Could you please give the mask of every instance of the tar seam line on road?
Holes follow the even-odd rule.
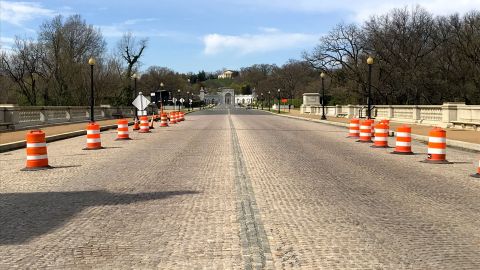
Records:
[[[234,157],[235,183],[238,200],[236,204],[237,210],[237,219],[241,227],[240,235],[243,257],[245,265],[245,269],[269,269],[273,268],[273,262],[269,244],[260,215],[251,183],[245,168],[245,163],[239,143],[238,137],[230,114],[230,110],[228,110],[228,116],[231,132],[232,149]]]

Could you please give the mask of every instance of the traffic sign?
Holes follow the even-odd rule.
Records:
[[[281,99],[282,103],[284,103],[288,102],[288,99],[284,98]]]
[[[191,99],[189,99],[189,104],[192,104],[193,100]]]
[[[147,98],[142,95],[142,92],[139,92],[139,94],[132,103],[138,110],[145,110],[148,106],[150,103],[150,102]]]
[[[176,103],[175,102],[178,100],[176,98],[172,98],[172,102]]]
[[[181,98],[180,101],[182,103],[184,103],[185,99]]]

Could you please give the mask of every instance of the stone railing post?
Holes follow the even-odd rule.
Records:
[[[441,107],[442,111],[442,126],[445,127],[449,127],[453,125],[451,122],[453,121],[457,121],[457,110],[458,105],[465,105],[465,103],[446,102],[448,103],[444,103]]]
[[[66,107],[66,118],[67,122],[71,122],[72,121],[71,112],[71,107],[69,106],[70,107]]]
[[[44,107],[41,107],[40,110],[40,120],[43,124],[47,124],[49,119],[48,120],[48,116],[47,111],[49,110]]]
[[[416,105],[414,105],[412,109],[413,109],[412,117],[414,122],[419,122],[421,119],[421,109]]]
[[[393,106],[389,105],[387,111],[388,109],[388,113],[387,115],[389,119],[392,119],[394,116],[394,111]]]
[[[348,115],[347,113],[347,118],[354,118],[355,116],[355,106],[353,105],[348,104],[347,107]]]

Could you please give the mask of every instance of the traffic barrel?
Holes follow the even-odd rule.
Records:
[[[176,116],[175,112],[170,112],[170,124],[175,124],[177,123]]]
[[[130,136],[129,138],[128,120],[126,119],[119,119],[117,123],[117,138],[114,140],[131,140]]]
[[[374,137],[375,135],[375,120],[371,119],[367,119],[371,121],[371,137]]]
[[[141,116],[140,119],[140,128],[139,133],[148,133],[150,132],[149,128],[149,124],[148,117],[146,116]]]
[[[388,148],[388,135],[389,127],[383,122],[381,122],[376,125],[375,126],[375,132],[374,145],[370,147],[379,148]]]
[[[180,117],[180,121],[184,121],[185,120],[184,116],[184,112],[179,112]]]
[[[476,178],[480,178],[480,160],[479,160],[477,169],[477,173],[476,174],[472,174],[471,176]]]
[[[149,126],[149,129],[154,129],[154,121],[155,115],[152,115],[151,118]]]
[[[87,124],[87,142],[86,146],[87,147],[82,150],[95,150],[102,149],[101,142],[100,131],[100,127],[97,123],[93,122],[91,122]]]
[[[41,130],[32,130],[27,133],[26,138],[26,150],[27,156],[26,167],[21,170],[23,171],[31,171],[48,169],[52,168],[48,163],[47,149],[45,133]]]
[[[446,131],[438,127],[434,127],[429,133],[427,159],[423,161],[427,163],[443,164],[447,164],[451,163],[446,160]]]
[[[140,128],[139,122],[137,117],[136,119],[135,117],[134,121],[133,130],[139,130]]]
[[[392,152],[392,154],[410,155],[414,154],[411,149],[411,127],[410,127],[406,125],[402,125],[397,128],[396,133],[396,144],[395,151]]]
[[[165,113],[163,113],[161,114],[160,127],[168,127],[168,121],[167,114]]]
[[[369,142],[372,142],[371,137],[371,120],[365,120],[360,122],[360,133],[359,135],[360,139],[356,141],[358,142],[367,143]]]
[[[349,125],[349,132],[347,138],[358,138],[359,136],[359,132],[360,120],[358,119],[351,119]]]

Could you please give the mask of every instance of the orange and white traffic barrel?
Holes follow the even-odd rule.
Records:
[[[22,171],[29,171],[49,169],[52,168],[48,163],[47,149],[45,133],[41,130],[32,130],[27,133],[26,140],[26,150],[27,156],[26,167]]]
[[[480,161],[479,159],[477,168],[477,172],[476,174],[472,174],[471,176],[476,178],[480,178]]]
[[[369,120],[364,120],[360,122],[360,131],[359,135],[360,139],[356,141],[366,143],[372,142],[371,137],[371,121]]]
[[[411,127],[410,127],[406,125],[402,125],[397,128],[396,133],[396,144],[395,149],[392,153],[392,154],[413,155],[413,153],[411,149]]]
[[[160,127],[168,127],[167,115],[166,113],[162,113],[161,116],[161,120],[160,118],[161,124],[160,122]]]
[[[87,141],[86,148],[83,149],[86,150],[95,150],[102,149],[101,142],[100,131],[100,127],[97,123],[93,122],[89,122],[87,126]]]
[[[446,131],[438,127],[434,127],[429,133],[428,149],[427,154],[427,159],[423,161],[427,163],[443,164],[447,164],[451,163],[446,160]]]
[[[148,117],[146,116],[141,116],[140,119],[140,128],[139,133],[148,133],[150,132],[149,128],[149,124]]]
[[[351,119],[349,125],[349,132],[347,137],[350,138],[357,138],[359,137],[359,133],[360,121],[359,119]]]
[[[126,119],[119,119],[117,123],[117,138],[114,140],[131,140],[131,138],[129,136],[128,120]]]
[[[371,121],[371,136],[374,137],[375,135],[375,120],[371,119],[367,119]]]
[[[383,122],[381,122],[375,125],[375,132],[374,145],[371,147],[378,148],[388,148],[388,137],[389,127]]]
[[[175,112],[170,112],[170,124],[176,124],[177,122],[176,116]]]
[[[180,121],[184,121],[185,120],[184,116],[184,112],[179,112],[180,120]]]

